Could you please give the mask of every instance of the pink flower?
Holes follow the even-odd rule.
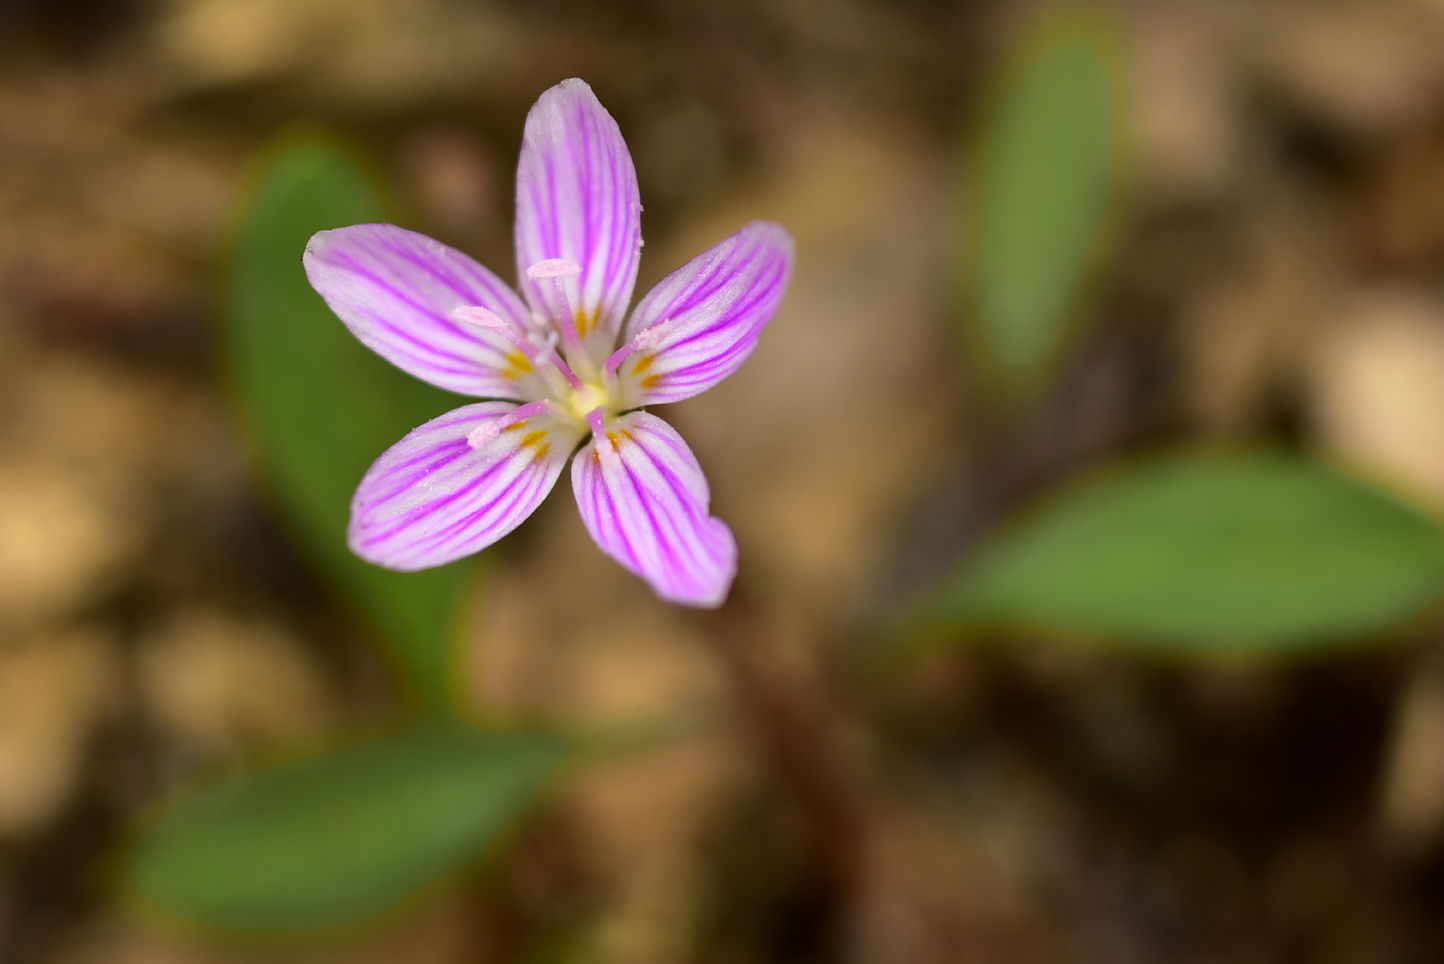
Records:
[[[675,429],[643,407],[692,397],[718,383],[743,364],[784,296],[795,257],[791,236],[774,222],[752,222],[667,277],[626,316],[639,263],[641,206],[634,167],[617,125],[585,83],[573,78],[545,92],[528,115],[518,170],[515,236],[521,296],[471,258],[429,238],[388,224],[367,224],[320,232],[309,243],[303,259],[311,284],[359,340],[397,366],[439,387],[483,399],[425,423],[379,457],[362,479],[352,501],[348,541],[357,556],[390,569],[411,571],[438,566],[481,550],[508,534],[538,507],[572,455],[572,485],[584,524],[601,550],[648,582],[665,600],[707,608],[723,602],[735,574],[737,550],[730,528],[709,514],[710,490],[696,458]]]

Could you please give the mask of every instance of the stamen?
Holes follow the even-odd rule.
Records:
[[[502,335],[533,363],[549,364],[555,367],[573,389],[581,389],[582,383],[556,350],[558,335],[553,331],[549,331],[544,339],[538,341],[536,332],[521,333],[507,323],[497,314],[481,306],[462,306],[453,310],[449,316],[453,320]]]
[[[499,436],[501,432],[536,415],[552,412],[551,404],[546,401],[537,401],[520,406],[503,417],[493,419],[474,428],[466,436],[467,443],[474,450],[479,450]]]
[[[501,317],[494,312],[482,306],[463,305],[453,310],[448,316],[453,320],[484,329],[509,335],[511,329]]]
[[[581,267],[576,263],[566,259],[554,258],[535,263],[526,269],[526,276],[535,282],[544,279],[551,279],[557,293],[557,306],[558,314],[556,325],[569,352],[581,352],[580,336],[571,315],[571,301],[566,290],[565,279],[578,276],[581,272]]]
[[[656,348],[671,330],[673,326],[671,320],[665,319],[638,333],[632,340],[635,350],[644,351]]]
[[[579,391],[583,390],[583,383],[555,349],[555,344],[553,341],[551,354],[545,359],[556,367],[574,390]]]
[[[605,371],[608,376],[613,376],[623,361],[636,352],[650,351],[658,346],[670,332],[673,326],[671,321],[665,319],[633,336],[632,340],[609,356],[605,365]]]
[[[598,406],[590,411],[586,418],[593,432],[595,450],[600,461],[609,467],[620,467],[620,457],[614,446],[614,442],[605,429],[605,406]]]
[[[449,317],[455,321],[503,336],[531,360],[535,361],[538,353],[536,347],[523,338],[521,333],[507,323],[497,314],[481,306],[460,306],[450,312]]]
[[[566,259],[556,258],[544,260],[532,265],[525,270],[529,280],[539,280],[545,278],[561,278],[577,276],[581,271],[581,267],[576,263]]]
[[[466,437],[467,444],[474,450],[479,450],[499,435],[501,430],[501,419],[496,419],[474,428]]]

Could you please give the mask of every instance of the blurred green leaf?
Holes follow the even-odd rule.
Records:
[[[446,705],[456,622],[469,568],[467,562],[414,574],[393,573],[365,563],[350,553],[345,538],[351,498],[358,481],[375,458],[415,427],[463,402],[461,398],[426,384],[394,368],[355,339],[308,284],[301,260],[307,241],[318,230],[384,219],[381,203],[364,173],[342,153],[316,138],[280,144],[263,171],[238,228],[231,256],[227,306],[229,362],[234,382],[275,493],[311,553],[327,573],[376,624],[423,702],[433,708]]]
[[[554,739],[537,735],[483,733],[458,723],[430,721],[387,737],[238,776],[192,796],[138,842],[127,871],[130,887],[145,905],[227,932],[280,935],[339,927],[384,911],[477,858],[530,807],[562,761],[565,749]]]
[[[1006,387],[1015,391],[1037,386],[1061,348],[1089,271],[1097,259],[1116,183],[1120,116],[1111,45],[1102,31],[1071,22],[1047,27],[1009,77],[993,107],[982,140],[971,244],[975,258],[971,280],[975,290],[979,346]]]
[[[921,616],[931,629],[1018,624],[1092,634],[1168,650],[1191,651],[1219,648],[1279,651],[1359,638],[1393,628],[1418,615],[1444,594],[1444,528],[1421,512],[1361,480],[1307,458],[1274,452],[1225,455],[1177,455],[1142,463],[1068,491],[986,549]]]

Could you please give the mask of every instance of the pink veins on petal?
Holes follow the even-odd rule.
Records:
[[[516,245],[520,295],[474,259],[422,235],[388,224],[364,224],[317,233],[302,258],[310,281],[343,323],[366,345],[406,371],[435,385],[479,399],[419,427],[380,456],[363,478],[353,499],[348,541],[357,556],[402,572],[439,566],[479,551],[511,532],[541,503],[571,457],[573,489],[584,525],[600,549],[672,602],[709,608],[724,601],[736,571],[736,543],[726,524],[709,514],[710,488],[694,455],[672,426],[641,408],[690,398],[722,380],[746,360],[785,294],[794,261],[793,239],[779,224],[761,221],[748,224],[666,277],[626,316],[641,254],[640,199],[633,163],[618,127],[586,83],[572,78],[544,92],[527,117],[517,177]]]

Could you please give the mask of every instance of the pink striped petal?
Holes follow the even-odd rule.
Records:
[[[570,322],[598,366],[611,349],[631,297],[641,253],[640,200],[634,166],[617,124],[583,80],[569,79],[543,93],[528,115],[518,167],[515,235],[520,289],[536,312],[555,323]],[[528,268],[549,261],[570,261],[581,268],[577,275],[528,277]]]
[[[762,331],[779,306],[788,286],[794,261],[794,243],[789,233],[777,223],[758,221],[745,226],[664,279],[638,305],[624,331],[625,343],[608,364],[615,367],[625,408],[678,401],[703,392],[734,372],[752,352]]]
[[[365,560],[394,570],[413,571],[438,566],[482,550],[510,532],[534,511],[552,488],[573,448],[585,433],[573,420],[561,420],[549,414],[544,402],[519,407],[505,402],[484,402],[459,408],[419,427],[386,452],[370,467],[353,496],[348,540],[353,552]]]
[[[675,430],[659,418],[644,412],[636,412],[611,420],[603,438],[594,437],[575,457],[571,476],[582,521],[600,549],[649,583],[661,599],[692,606],[712,608],[724,601],[736,572],[737,548],[732,533],[723,521],[707,515],[710,496],[707,482],[692,452]]]
[[[530,314],[517,294],[471,258],[426,236],[388,224],[363,224],[318,233],[310,240],[302,260],[312,285],[342,321],[364,344],[407,372],[444,389],[474,396],[526,400],[544,396],[544,384],[526,357],[505,335],[467,324],[451,315],[459,307],[480,306],[494,314],[524,338]]]

